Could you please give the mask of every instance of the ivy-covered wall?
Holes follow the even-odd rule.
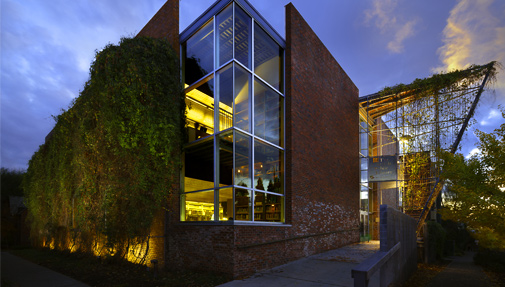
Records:
[[[166,199],[178,177],[181,161],[181,146],[185,120],[185,103],[179,79],[179,67],[178,58],[167,40],[144,37],[122,38],[118,45],[110,44],[96,54],[95,59],[90,68],[90,78],[70,108],[55,118],[56,124],[46,141],[32,157],[23,183],[32,231],[32,240],[39,244],[51,244],[56,248],[80,249],[84,251],[125,257],[129,251],[144,243],[149,234],[154,215],[167,206]]]

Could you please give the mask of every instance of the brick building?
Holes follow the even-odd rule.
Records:
[[[169,0],[140,32],[141,36],[166,37],[180,54],[181,72],[186,94],[188,137],[183,158],[184,166],[181,172],[181,186],[169,197],[168,212],[159,216],[153,238],[152,256],[171,268],[199,269],[227,273],[235,277],[243,276],[313,254],[360,241],[360,221],[359,164],[357,154],[359,143],[358,89],[291,3],[286,6],[286,39],[282,38],[246,0],[219,0],[179,35],[179,0]]]

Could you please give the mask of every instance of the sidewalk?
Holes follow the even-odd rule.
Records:
[[[7,252],[1,251],[1,275],[2,285],[6,282],[6,286],[19,287],[29,287],[33,286],[42,287],[88,287],[88,285],[73,279],[69,277],[33,263],[11,254]]]
[[[351,269],[379,250],[379,241],[372,241],[369,243],[360,243],[347,246],[305,258],[261,272],[243,280],[235,280],[219,286],[223,287],[244,286],[313,286],[354,286],[354,280],[351,276]],[[370,281],[369,287],[378,285],[378,272]]]
[[[474,252],[468,252],[463,256],[450,257],[453,261],[428,284],[428,287],[435,287],[439,286],[450,287],[483,287],[492,286],[488,277],[480,266],[474,264],[473,260]]]

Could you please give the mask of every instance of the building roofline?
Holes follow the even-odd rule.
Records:
[[[285,41],[280,35],[252,5],[246,0],[217,0],[203,13],[187,27],[184,31],[180,33],[179,37],[180,43],[182,43],[191,37],[194,33],[214,16],[227,6],[230,2],[235,2],[239,5],[258,22],[263,29],[264,29],[284,50],[286,46]]]

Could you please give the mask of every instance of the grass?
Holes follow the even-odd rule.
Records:
[[[153,271],[148,269],[144,266],[124,261],[118,262],[113,262],[101,261],[97,258],[86,254],[81,254],[56,251],[45,249],[21,249],[19,250],[10,250],[9,252],[30,261],[61,273],[92,286],[115,286],[119,287],[138,286],[214,286],[228,282],[230,278],[224,275],[207,272],[175,271],[161,271],[155,278]],[[4,285],[3,281],[1,286],[10,286]]]

